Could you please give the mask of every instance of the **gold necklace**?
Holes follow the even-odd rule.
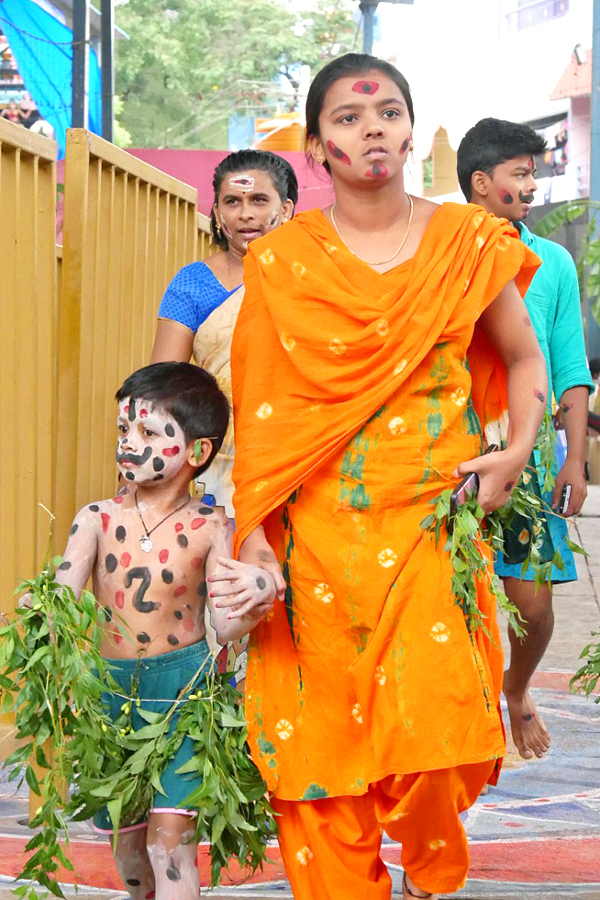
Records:
[[[397,257],[406,243],[412,222],[414,207],[413,200],[411,195],[405,194],[408,198],[410,209],[409,218],[407,228],[401,243],[392,256],[382,261],[372,262],[365,260],[351,249],[347,244],[342,235],[337,225],[334,214],[336,204],[335,201],[330,211],[331,220],[335,230],[350,252],[357,258],[371,266],[377,266],[387,264]]]

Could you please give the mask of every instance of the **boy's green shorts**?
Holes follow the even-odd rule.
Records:
[[[139,697],[141,701],[140,707],[148,711],[165,713],[210,654],[206,639],[187,647],[157,656],[131,660],[109,659],[112,676],[122,689],[124,696],[112,693],[103,693],[103,704],[113,722],[121,715],[121,708],[128,697]],[[189,793],[201,784],[201,778],[188,774],[177,774],[177,770],[193,756],[193,742],[189,737],[185,737],[178,751],[168,764],[161,777],[161,782],[166,795],[156,792],[150,812],[168,812],[186,815],[194,813],[179,806]],[[106,806],[94,816],[93,826],[96,831],[103,833],[113,833],[112,823]],[[188,693],[204,688],[211,665],[208,661]],[[149,724],[140,716],[135,701],[132,705],[131,720],[135,731]],[[124,832],[146,826],[146,820],[119,829]],[[178,717],[176,712],[171,719],[169,734],[174,730]]]

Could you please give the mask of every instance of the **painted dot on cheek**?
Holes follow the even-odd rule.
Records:
[[[513,196],[509,193],[505,191],[501,193],[501,199],[503,203],[507,205],[511,205],[514,201],[514,200]]]
[[[351,165],[351,161],[349,156],[334,143],[332,140],[327,141],[327,146],[329,150],[334,157],[347,165]]]
[[[409,146],[409,139],[407,138],[402,144],[400,150],[401,153],[405,153],[407,150]]]
[[[180,447],[177,445],[169,448],[165,448],[162,452],[162,455],[169,458],[174,457],[180,453]]]
[[[171,423],[167,423],[165,427],[165,434],[169,437],[174,437],[175,433],[175,432],[174,428]]]

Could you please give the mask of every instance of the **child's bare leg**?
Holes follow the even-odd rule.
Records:
[[[197,845],[193,838],[195,827],[195,819],[189,816],[166,812],[162,813],[155,812],[150,815],[148,827],[147,845],[148,853],[154,873],[156,888],[156,900],[171,900],[175,897],[179,900],[198,900],[200,893],[199,873],[197,863]]]
[[[143,827],[129,832],[119,832],[115,857],[115,861],[120,877],[133,900],[153,900],[155,889],[155,883],[154,874],[147,851],[147,828]]]

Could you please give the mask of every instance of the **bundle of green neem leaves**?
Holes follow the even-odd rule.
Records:
[[[504,529],[510,528],[516,517],[531,521],[531,536],[522,565],[523,572],[530,567],[535,571],[535,584],[550,583],[553,566],[562,571],[564,565],[559,551],[555,552],[552,558],[543,560],[540,553],[543,536],[544,517],[558,514],[545,503],[540,494],[527,489],[526,484],[539,476],[536,470],[527,468],[505,505],[492,513],[484,514],[474,496],[458,507],[449,529],[451,488],[444,490],[434,503],[434,511],[420,523],[423,529],[434,534],[437,544],[443,534],[446,538],[445,548],[449,553],[453,570],[452,587],[456,601],[461,607],[471,636],[480,628],[490,636],[477,602],[477,583],[487,583],[501,611],[518,637],[524,637],[526,623],[500,587],[500,580],[489,564],[484,545],[490,546],[494,553],[502,553],[504,548]],[[539,455],[539,469],[543,474],[543,487],[546,492],[555,485],[552,470],[556,438],[551,417],[546,413],[535,445]],[[572,552],[586,554],[579,545],[567,537],[566,544]],[[600,646],[598,652],[598,665],[600,670]]]
[[[31,592],[31,607],[16,609],[13,622],[0,629],[0,711],[15,715],[16,737],[23,743],[4,764],[10,768],[10,780],[24,779],[41,800],[30,825],[38,830],[25,848],[30,853],[19,878],[30,879],[57,896],[63,897],[58,881],[60,866],[73,869],[60,841],[68,845],[68,822],[89,818],[107,804],[117,836],[118,829],[146,817],[156,791],[162,791],[161,774],[187,734],[194,741],[195,755],[180,771],[203,776],[202,785],[187,797],[184,804],[198,809],[195,841],[208,840],[211,846],[212,884],[216,886],[231,857],[254,872],[266,859],[266,843],[275,833],[273,813],[266,796],[266,786],[246,747],[247,732],[239,694],[230,684],[231,673],[217,673],[213,657],[208,657],[207,687],[175,702],[165,714],[138,711],[148,724],[136,732],[131,729],[131,711],[135,698],[124,697],[120,718],[113,723],[102,710],[102,691],[123,692],[111,676],[108,664],[99,654],[102,633],[98,617],[105,615],[91,593],[84,591],[77,602],[70,588],[54,583],[54,567],[62,561],[56,557],[36,579],[23,583],[18,590]],[[34,886],[22,885],[14,892],[23,899],[37,897]],[[176,714],[177,725],[169,736],[170,721]]]

